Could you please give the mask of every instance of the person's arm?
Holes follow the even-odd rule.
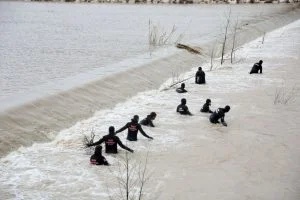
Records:
[[[128,128],[128,122],[127,124],[115,132],[116,134],[123,131],[127,128]]]
[[[138,129],[141,133],[142,135],[150,139],[154,139],[153,138],[147,135],[143,130],[141,126],[142,125],[138,125]]]
[[[261,74],[262,72],[262,66],[260,64],[260,68],[259,69]]]
[[[187,106],[184,106],[184,112],[187,113],[187,114],[192,116],[192,115],[189,110]]]
[[[110,165],[106,159],[104,157],[103,160],[103,164],[107,166],[109,166]]]
[[[90,144],[86,144],[87,147],[94,146],[101,144],[104,142],[104,137],[102,138],[97,142]]]
[[[135,152],[133,150],[123,144],[119,138],[117,138],[117,142],[120,147],[132,153]]]
[[[151,127],[155,127],[151,119],[149,119],[149,126]]]

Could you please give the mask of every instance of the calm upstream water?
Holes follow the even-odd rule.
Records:
[[[21,104],[39,97],[55,93],[87,82],[93,79],[99,79],[105,75],[139,66],[131,60],[139,57],[141,64],[151,56],[149,52],[149,20],[161,31],[169,33],[174,25],[176,28],[167,45],[173,45],[179,37],[183,43],[190,43],[195,40],[206,42],[213,39],[218,35],[222,34],[222,28],[225,22],[225,17],[229,9],[229,5],[139,5],[105,4],[78,4],[54,3],[7,2],[0,2],[0,92],[1,110],[14,106],[14,102]],[[273,14],[288,11],[292,6],[283,4],[277,5],[260,5],[239,5],[231,6],[233,19],[239,18],[242,24],[252,20],[262,20]]]

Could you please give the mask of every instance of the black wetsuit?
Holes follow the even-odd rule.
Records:
[[[254,73],[258,73],[260,71],[261,74],[262,72],[262,65],[259,63],[255,63],[252,68],[250,72],[250,74]]]
[[[199,69],[196,73],[195,78],[195,83],[198,84],[205,84],[206,82],[205,78],[205,74],[204,71],[200,70]]]
[[[209,106],[211,106],[207,103],[205,103],[201,109],[200,111],[202,112],[209,113],[214,113],[210,110]]]
[[[213,112],[210,116],[210,118],[209,118],[211,123],[221,123],[217,120],[221,119],[222,124],[224,121],[225,113],[224,108],[218,108],[217,110]]]
[[[147,115],[147,117],[145,119],[141,120],[140,124],[147,126],[154,127],[155,127],[152,121],[152,116],[151,115]]]
[[[132,150],[123,144],[119,138],[119,137],[112,134],[108,134],[110,135],[106,135],[97,142],[89,145],[90,146],[98,145],[104,142],[105,142],[105,152],[107,153],[111,153],[115,154],[118,153],[117,146],[118,145],[122,148],[128,151],[131,151],[132,153]]]
[[[90,158],[90,163],[96,165],[109,165],[109,164],[105,158],[105,157],[101,155],[93,154]]]
[[[118,133],[124,131],[125,129],[129,129],[128,130],[127,140],[132,141],[137,141],[137,135],[138,131],[140,131],[142,135],[148,138],[153,139],[153,138],[149,136],[145,133],[141,127],[141,125],[135,122],[128,122],[126,125],[117,131],[115,132]]]
[[[182,104],[178,105],[178,106],[176,110],[176,112],[178,112],[183,115],[192,115],[189,111],[188,107],[186,105]]]
[[[180,87],[181,88],[177,88],[176,91],[178,93],[186,93],[188,91],[186,90],[185,89]]]

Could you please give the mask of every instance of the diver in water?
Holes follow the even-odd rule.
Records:
[[[186,99],[184,98],[181,99],[181,104],[177,106],[176,112],[178,112],[183,115],[192,115],[189,110],[187,106],[186,105]]]
[[[259,62],[254,64],[250,72],[250,74],[254,73],[258,73],[258,72],[262,73],[262,65],[263,61],[261,59]]]
[[[185,89],[185,83],[182,83],[180,88],[177,88],[176,91],[178,93],[185,93],[188,91],[186,90]]]
[[[153,123],[153,121],[156,117],[157,115],[155,112],[151,112],[149,116],[148,114],[147,117],[145,119],[141,120],[140,124],[146,126],[155,127]]]
[[[205,84],[206,82],[205,77],[205,73],[206,72],[202,71],[202,67],[199,67],[198,70],[195,75],[195,83],[198,84]]]
[[[109,134],[104,136],[97,142],[91,144],[87,144],[87,147],[103,144],[101,143],[105,142],[105,149],[106,153],[111,153],[115,154],[118,153],[117,145],[118,145],[122,148],[133,153],[134,151],[126,146],[122,143],[118,136],[115,135],[115,128],[112,126],[110,126],[109,129]]]
[[[141,126],[138,122],[139,121],[139,117],[138,115],[134,115],[133,119],[131,119],[131,122],[129,122],[124,126],[117,131],[116,130],[116,134],[125,130],[126,129],[128,129],[127,140],[132,141],[137,141],[137,135],[138,131],[140,131],[142,135],[150,139],[154,139],[153,138],[147,135],[143,130]]]
[[[109,164],[105,158],[102,154],[102,146],[98,145],[100,146],[96,146],[94,154],[90,157],[90,163],[94,165],[109,165]]]
[[[214,113],[209,109],[211,108],[209,108],[211,104],[211,100],[209,99],[207,99],[205,104],[203,106],[200,111],[202,112],[209,113]]]
[[[225,115],[225,113],[229,112],[230,108],[230,106],[226,105],[225,108],[219,108],[214,112],[211,114],[209,120],[210,118],[210,122],[215,124],[217,123],[221,123],[218,120],[221,119],[221,122],[224,126],[227,126],[227,124],[224,119]]]

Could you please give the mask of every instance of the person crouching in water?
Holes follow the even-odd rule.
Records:
[[[117,145],[118,145],[122,148],[132,153],[134,152],[133,150],[124,145],[121,141],[118,136],[115,135],[115,128],[112,126],[110,126],[109,129],[109,134],[104,136],[97,142],[90,144],[85,145],[88,147],[103,144],[101,143],[105,142],[105,152],[109,154],[111,153],[114,154],[118,153]]]
[[[209,99],[207,99],[205,104],[203,106],[200,111],[206,113],[214,113],[209,109],[211,108],[209,108],[211,104],[211,100]]]
[[[94,154],[90,157],[90,163],[94,165],[109,165],[109,164],[104,156],[102,156],[102,146],[98,145],[100,146],[96,146]]]
[[[225,108],[219,108],[211,114],[209,120],[210,118],[210,122],[215,124],[217,123],[221,123],[218,120],[221,119],[221,122],[224,126],[227,126],[227,124],[224,119],[225,117],[225,113],[229,112],[230,108],[230,106],[226,105]]]
[[[176,112],[178,112],[182,115],[192,115],[189,110],[187,106],[186,105],[186,99],[184,98],[181,99],[181,105],[180,103],[177,107]]]
[[[180,88],[177,88],[176,91],[178,93],[185,93],[188,91],[186,90],[185,89],[185,83],[182,83]]]
[[[138,131],[140,131],[142,135],[150,139],[154,139],[153,138],[147,135],[144,131],[141,126],[138,122],[139,121],[139,117],[138,115],[134,115],[133,119],[131,119],[131,122],[129,122],[124,126],[118,130],[117,129],[116,134],[125,130],[126,129],[128,129],[127,140],[132,141],[137,141],[137,137]]]
[[[155,127],[153,123],[153,121],[156,117],[157,115],[155,112],[151,112],[149,116],[148,114],[147,117],[145,119],[141,120],[140,124],[146,126]]]
[[[250,74],[254,73],[258,73],[258,72],[262,73],[262,65],[263,61],[261,59],[259,62],[254,64],[250,72]]]

